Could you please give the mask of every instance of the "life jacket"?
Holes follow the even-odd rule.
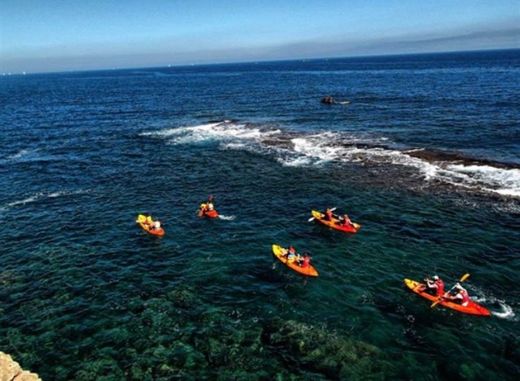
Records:
[[[460,294],[462,297],[461,301],[461,305],[466,306],[470,300],[468,292],[466,290],[462,290],[461,289]]]
[[[310,259],[312,259],[308,256],[306,256],[303,258],[303,262],[301,266],[302,268],[306,268],[310,266]]]
[[[328,210],[325,213],[326,217],[328,220],[332,220],[333,219],[333,215],[332,211]]]
[[[437,287],[436,290],[436,296],[443,296],[445,292],[444,289],[445,288],[444,283],[441,279],[438,279],[434,282]]]

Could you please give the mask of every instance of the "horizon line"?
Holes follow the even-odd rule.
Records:
[[[34,75],[57,74],[65,74],[110,71],[139,70],[166,68],[176,68],[199,67],[223,65],[231,65],[267,63],[306,61],[333,60],[346,59],[388,57],[415,56],[436,55],[463,53],[472,53],[508,51],[520,51],[520,48],[492,48],[488,49],[454,50],[424,52],[410,53],[399,53],[367,54],[343,56],[335,56],[315,57],[309,58],[304,57],[287,59],[271,59],[248,61],[233,61],[205,63],[177,64],[166,64],[158,66],[116,67],[112,67],[89,69],[75,69],[55,71],[27,72],[1,72],[0,77],[8,77]]]

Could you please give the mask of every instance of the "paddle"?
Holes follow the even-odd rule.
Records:
[[[312,217],[308,219],[308,222],[312,222],[315,218],[316,217]],[[334,211],[337,209],[337,208],[338,207],[334,207],[329,210]]]
[[[431,308],[433,308],[438,304],[444,300],[446,296],[450,294],[456,286],[455,284],[449,291],[445,292],[443,296],[439,298],[436,302],[432,303]],[[463,282],[469,278],[470,274],[468,273],[466,273],[460,278],[459,283]]]

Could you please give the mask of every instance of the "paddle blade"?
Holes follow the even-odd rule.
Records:
[[[460,278],[460,282],[464,282],[466,280],[471,276],[469,275],[471,274],[467,273],[465,274]]]
[[[438,300],[431,304],[431,308],[433,308],[441,302],[444,298],[442,297],[441,296]]]
[[[308,222],[311,222],[316,218],[312,217],[308,219]]]

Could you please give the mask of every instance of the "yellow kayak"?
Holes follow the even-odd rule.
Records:
[[[275,257],[288,267],[302,275],[313,277],[317,277],[318,273],[316,269],[311,265],[304,267],[300,266],[297,262],[293,261],[289,261],[285,255],[287,251],[287,249],[281,247],[281,246],[273,244],[272,246],[272,250]]]

